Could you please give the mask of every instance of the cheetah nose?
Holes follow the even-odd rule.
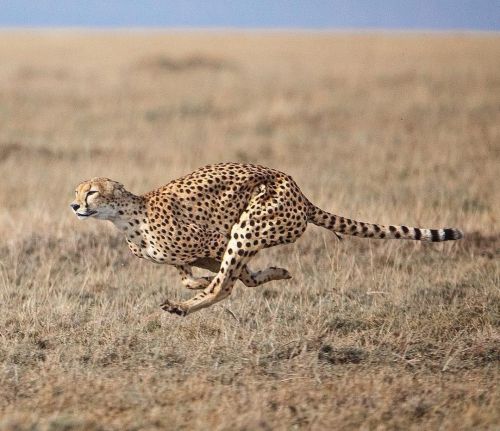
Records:
[[[72,209],[76,212],[80,207],[80,205],[78,204],[72,204],[70,205]]]

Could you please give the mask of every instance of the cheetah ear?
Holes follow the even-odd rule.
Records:
[[[113,192],[113,196],[116,197],[120,197],[124,194],[125,190],[124,185],[120,183],[116,182],[114,186]]]

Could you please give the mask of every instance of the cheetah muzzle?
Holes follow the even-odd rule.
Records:
[[[433,229],[365,223],[323,211],[308,200],[290,176],[277,170],[250,164],[222,163],[203,167],[162,187],[140,196],[127,191],[122,184],[107,178],[96,178],[82,182],[77,186],[71,208],[80,219],[95,218],[110,221],[123,232],[132,254],[155,263],[175,265],[186,288],[200,290],[195,296],[184,302],[165,301],[161,306],[164,311],[183,316],[216,303],[229,296],[237,279],[247,286],[254,287],[275,280],[290,279],[291,275],[286,269],[273,267],[253,272],[247,264],[262,249],[294,242],[305,232],[308,222],[323,227],[335,233],[375,239],[405,239],[438,242],[463,238],[461,231],[453,228]],[[216,274],[209,277],[193,277],[192,266],[206,269]]]

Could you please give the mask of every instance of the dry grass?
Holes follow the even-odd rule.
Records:
[[[500,155],[500,39],[496,36],[219,34],[7,33],[0,33],[0,236],[0,428],[4,430],[281,429],[497,429],[500,425],[499,363],[500,355],[500,243],[498,170]],[[76,183],[97,174],[121,180],[131,191],[144,192],[206,163],[231,160],[257,162],[291,173],[309,198],[325,209],[361,220],[438,227],[444,225],[462,227],[468,238],[458,243],[442,245],[346,239],[340,243],[328,232],[312,226],[297,244],[262,253],[255,265],[279,264],[292,270],[294,279],[254,289],[237,288],[228,301],[183,319],[161,313],[157,305],[165,298],[187,297],[173,269],[135,259],[112,227],[98,222],[78,222],[68,209]]]

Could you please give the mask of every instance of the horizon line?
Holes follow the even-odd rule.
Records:
[[[415,34],[422,33],[453,34],[462,33],[485,34],[495,35],[500,34],[500,29],[452,28],[404,28],[391,27],[387,28],[383,27],[327,27],[323,28],[309,27],[251,27],[211,26],[139,26],[62,26],[21,26],[17,25],[11,26],[7,26],[0,25],[0,32],[9,31],[59,31],[118,32],[186,32],[190,33],[199,32],[243,32],[296,33],[402,33]]]

